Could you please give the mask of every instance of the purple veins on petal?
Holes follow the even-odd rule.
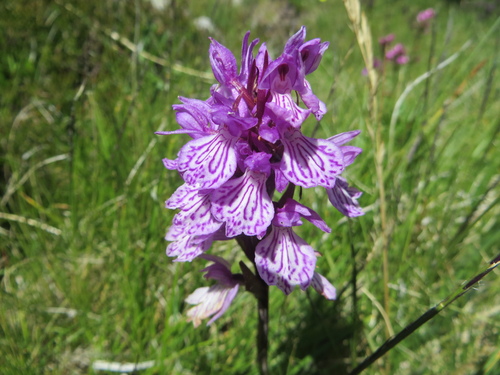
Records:
[[[221,316],[228,308],[237,293],[240,281],[237,276],[231,273],[229,263],[223,259],[217,256],[202,254],[200,258],[215,262],[201,271],[206,273],[203,278],[216,280],[218,283],[210,287],[205,287],[197,289],[190,295],[186,298],[186,302],[195,306],[187,311],[188,321],[192,321],[195,327],[199,326],[202,320],[213,315],[212,319],[206,324],[209,325]]]
[[[337,146],[340,146],[352,140],[362,132],[359,130],[354,130],[352,131],[340,133],[329,138],[326,140],[334,142]]]
[[[269,285],[276,285],[286,294],[290,294],[294,287],[298,285],[303,289],[307,288],[310,284],[313,277],[316,260],[314,249],[301,238],[293,232],[292,228],[273,226],[271,232],[257,245],[255,255],[256,266],[259,274],[264,281]]]
[[[316,291],[327,299],[330,300],[335,300],[336,298],[336,289],[325,277],[320,274],[315,272],[313,277],[312,280],[311,285]]]
[[[173,223],[168,232],[166,239],[171,241],[174,240],[178,240],[180,236],[205,235],[211,234],[217,231],[221,227],[222,222],[216,220],[211,213],[211,205],[209,195],[205,194],[196,194],[184,204],[180,212],[175,215],[173,219]]]
[[[222,186],[214,191],[211,196],[212,206],[212,214],[217,220],[225,222],[226,226],[226,237],[233,237],[242,233],[249,236],[254,236],[262,237],[271,223],[274,215],[274,208],[271,199],[266,190],[266,182],[267,178],[266,174],[247,169],[243,176],[228,181]]]
[[[208,321],[207,326],[211,325],[216,320],[228,309],[238,291],[239,283],[232,287],[228,287],[221,284],[216,284],[210,287],[204,287],[196,289],[192,294],[188,296],[185,300],[188,304],[195,305],[187,311],[188,320],[193,322],[194,327],[198,327],[201,323],[202,320],[212,316],[212,318]]]
[[[274,113],[275,117],[287,122],[295,128],[299,128],[312,111],[308,109],[304,109],[297,105],[290,94],[282,94],[274,93],[272,97],[272,102],[267,103],[267,107]]]
[[[284,146],[284,152],[280,167],[281,170],[287,179],[294,184],[300,186],[307,188],[318,186],[322,186],[328,188],[332,188],[335,184],[336,177],[343,171],[344,167],[343,155],[341,149],[334,143],[327,140],[310,138],[305,136],[298,130],[290,127],[282,132],[281,140]]]
[[[163,159],[162,160],[164,165],[166,169],[173,170],[177,170],[178,168],[178,161],[177,159],[173,160],[165,158]]]
[[[339,210],[343,215],[350,217],[355,217],[359,216],[364,215],[363,211],[360,207],[357,200],[362,194],[360,191],[353,187],[349,187],[347,182],[343,177],[338,177],[335,186],[331,189],[327,189],[327,193],[329,200],[333,206]]]
[[[176,112],[176,120],[181,127],[186,130],[192,130],[193,132],[189,134],[194,138],[198,138],[209,133],[214,127],[210,119],[209,112],[211,108],[210,104],[202,100],[180,97],[179,98],[183,104],[178,104],[171,106]]]
[[[362,149],[354,146],[340,146],[341,150],[344,156],[343,161],[344,159],[344,167],[346,167],[352,164],[355,160],[358,155],[362,153]]]
[[[176,190],[172,195],[165,203],[165,207],[171,209],[176,209],[184,207],[187,204],[195,197],[199,194],[199,190],[187,184],[184,184],[179,187]]]
[[[308,207],[299,203],[293,199],[288,198],[282,208],[277,208],[277,212],[273,221],[273,225],[283,227],[297,226],[302,225],[301,216],[326,233],[330,233],[331,230],[323,219],[315,211]]]
[[[211,236],[182,236],[179,240],[171,243],[167,246],[166,252],[167,256],[172,257],[178,257],[173,261],[180,262],[191,262],[193,259],[202,254],[209,249],[212,243],[212,239]]]
[[[182,147],[178,155],[178,171],[185,172],[183,176],[185,182],[199,189],[213,189],[219,187],[232,177],[237,167],[236,152],[234,148],[237,138],[233,137],[226,129],[222,129],[216,134],[197,139],[192,140]]]
[[[212,68],[214,75],[218,82],[224,85],[229,85],[232,80],[237,77],[237,65],[236,60],[232,52],[213,38],[209,38],[211,42],[209,50],[209,54]]]

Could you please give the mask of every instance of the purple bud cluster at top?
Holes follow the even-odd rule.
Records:
[[[347,145],[360,131],[342,133],[326,139],[318,139],[305,136],[301,130],[303,122],[312,114],[319,121],[326,112],[325,104],[314,95],[306,76],[316,70],[329,43],[317,39],[305,41],[306,31],[304,26],[286,42],[282,55],[272,60],[264,42],[254,56],[257,39],[249,41],[249,32],[243,37],[240,70],[234,55],[224,46],[212,38],[209,53],[212,70],[218,83],[212,87],[207,101],[180,97],[182,104],[173,105],[177,121],[182,129],[157,133],[162,134],[186,133],[193,138],[181,148],[175,160],[164,159],[165,168],[179,171],[184,182],[165,203],[167,208],[180,210],[175,216],[165,239],[172,242],[167,246],[167,256],[177,257],[176,261],[191,261],[200,256],[215,263],[205,276],[217,281],[216,287],[199,289],[186,300],[195,305],[188,314],[195,324],[201,319],[216,314],[212,321],[225,311],[236,294],[242,275],[231,275],[228,263],[205,254],[214,240],[225,240],[240,236],[255,237],[258,242],[255,248],[254,261],[260,277],[269,285],[275,285],[288,295],[297,285],[302,289],[312,286],[329,300],[335,298],[335,288],[322,276],[315,272],[317,254],[311,246],[294,232],[293,227],[302,225],[302,218],[307,220],[324,232],[332,231],[316,212],[293,199],[293,190],[296,185],[303,188],[324,187],[330,203],[346,216],[353,217],[364,214],[357,201],[361,193],[349,185],[341,175],[360,153],[362,149]],[[275,190],[281,194],[280,200],[273,200]]]

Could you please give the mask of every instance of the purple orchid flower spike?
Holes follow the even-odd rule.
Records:
[[[231,273],[229,263],[220,257],[208,255],[202,255],[204,259],[215,262],[201,271],[207,273],[203,276],[207,279],[211,279],[216,280],[216,284],[210,287],[204,287],[196,289],[193,293],[186,298],[187,304],[196,305],[187,311],[188,321],[192,321],[194,326],[197,327],[201,324],[201,321],[211,316],[213,317],[208,321],[207,326],[211,325],[214,321],[221,317],[229,307],[238,292],[239,286],[242,282],[241,275],[237,275]]]
[[[326,112],[326,106],[314,93],[305,76],[316,71],[329,44],[318,39],[306,40],[306,28],[302,28],[285,43],[282,54],[272,60],[265,44],[261,44],[255,57],[254,51],[259,39],[250,41],[250,33],[245,33],[242,43],[240,68],[231,51],[215,40],[210,38],[209,56],[213,74],[218,83],[211,87],[209,99],[203,100],[179,97],[181,103],[173,106],[180,129],[160,132],[164,135],[188,134],[192,139],[180,148],[176,159],[163,159],[165,168],[177,171],[184,182],[166,202],[166,208],[178,210],[166,235],[168,256],[176,257],[175,262],[193,262],[200,258],[214,262],[203,270],[207,279],[216,280],[214,285],[198,289],[185,300],[193,306],[186,314],[196,327],[209,317],[209,325],[225,312],[233,300],[241,284],[261,299],[258,285],[275,285],[288,295],[297,286],[303,290],[311,286],[327,299],[336,299],[336,291],[332,284],[316,271],[318,253],[303,239],[295,233],[293,227],[301,225],[304,218],[326,233],[332,231],[315,211],[293,199],[295,188],[324,187],[331,204],[346,216],[355,217],[364,214],[357,201],[362,193],[350,186],[341,175],[361,152],[360,148],[346,144],[358,135],[360,131],[350,131],[325,139],[307,137],[301,132],[306,120],[312,113],[319,121]],[[236,239],[250,261],[255,263],[257,270],[255,274],[242,265],[243,274],[232,274],[228,262],[209,254],[212,242]],[[395,51],[393,59],[401,58],[406,54]],[[275,194],[282,197],[273,201]]]

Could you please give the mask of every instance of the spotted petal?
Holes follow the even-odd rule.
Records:
[[[167,248],[166,251],[167,256],[172,257],[178,257],[174,261],[181,262],[190,262],[195,258],[203,253],[209,249],[212,243],[212,240],[210,236],[183,236],[180,240],[170,243]]]
[[[301,238],[293,232],[292,228],[273,226],[271,231],[267,237],[260,241],[256,248],[255,257],[256,266],[259,274],[264,281],[269,285],[277,285],[285,294],[289,294],[293,289],[297,285],[304,289],[309,286],[313,277],[316,260],[314,249]]]
[[[197,193],[188,200],[179,213],[174,216],[173,223],[167,234],[166,239],[170,241],[178,240],[181,236],[204,235],[211,234],[217,231],[221,227],[222,222],[216,220],[211,213],[211,207],[209,195]]]
[[[335,208],[337,208],[340,212],[346,216],[351,217],[355,217],[360,216],[365,214],[358,204],[357,200],[362,194],[360,191],[353,187],[349,187],[347,181],[341,177],[339,177],[336,182],[335,186],[331,189],[327,189],[327,193],[329,200]]]
[[[231,134],[225,128],[216,134],[192,140],[182,147],[178,155],[178,171],[185,172],[183,176],[185,182],[199,189],[213,189],[219,187],[232,177],[236,169],[237,165],[236,152],[234,148],[237,138],[231,136]]]
[[[254,171],[247,169],[244,175],[238,178],[230,180],[211,194],[212,206],[212,214],[217,220],[226,222],[226,237],[233,237],[242,233],[249,236],[257,236],[262,237],[271,223],[274,215],[274,210],[272,202],[266,190],[266,183],[267,177],[265,173]]]
[[[284,146],[283,158],[280,167],[286,178],[293,184],[307,188],[318,186],[322,186],[328,188],[332,188],[335,184],[336,177],[343,171],[344,167],[343,155],[339,147],[332,142],[326,140],[310,138],[305,136],[298,130],[289,127],[283,131],[281,140]]]

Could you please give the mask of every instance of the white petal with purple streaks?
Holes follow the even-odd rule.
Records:
[[[172,225],[167,234],[166,240],[178,240],[180,236],[203,235],[211,234],[217,231],[221,227],[222,222],[216,220],[211,213],[211,206],[209,196],[202,194],[198,194],[194,196],[185,204],[180,212],[174,216]]]
[[[288,180],[296,185],[308,188],[318,186],[329,188],[334,187],[336,176],[340,174],[344,168],[343,154],[339,147],[332,142],[322,139],[317,139],[306,137],[298,130],[289,127],[288,129],[282,131],[282,142],[284,146],[283,158],[281,162],[280,169]]]
[[[212,213],[217,220],[226,222],[226,237],[233,237],[242,233],[251,236],[255,235],[260,236],[264,235],[274,216],[274,210],[272,202],[266,190],[266,183],[267,177],[265,173],[256,172],[248,169],[244,175],[238,178],[229,181],[218,189],[213,192],[211,196],[212,206]]]
[[[343,215],[350,217],[355,217],[359,216],[364,215],[363,209],[361,209],[357,200],[362,194],[360,191],[353,187],[349,186],[346,180],[341,177],[337,179],[336,185],[331,189],[327,189],[327,193],[329,200],[333,206],[339,210]]]
[[[312,280],[311,284],[316,291],[327,299],[330,300],[335,300],[336,298],[336,289],[325,277],[320,274],[315,272]]]
[[[260,276],[269,285],[277,285],[284,293],[289,294],[293,289],[297,285],[304,289],[309,286],[313,277],[316,260],[314,249],[301,238],[293,232],[293,228],[281,227],[273,227],[271,232],[257,245],[255,255],[255,263]]]
[[[219,187],[232,177],[236,169],[237,163],[236,156],[236,152],[234,148],[237,138],[231,136],[229,132],[225,129],[221,129],[219,133],[209,136],[193,140],[184,145],[179,152],[178,159],[178,170],[184,173],[183,177],[186,183],[200,189],[211,189]]]
[[[194,236],[183,236],[179,241],[175,241],[168,245],[166,252],[167,256],[172,257],[178,257],[173,261],[180,262],[191,262],[195,258],[209,249],[212,243],[211,237],[205,236],[200,237]]]

